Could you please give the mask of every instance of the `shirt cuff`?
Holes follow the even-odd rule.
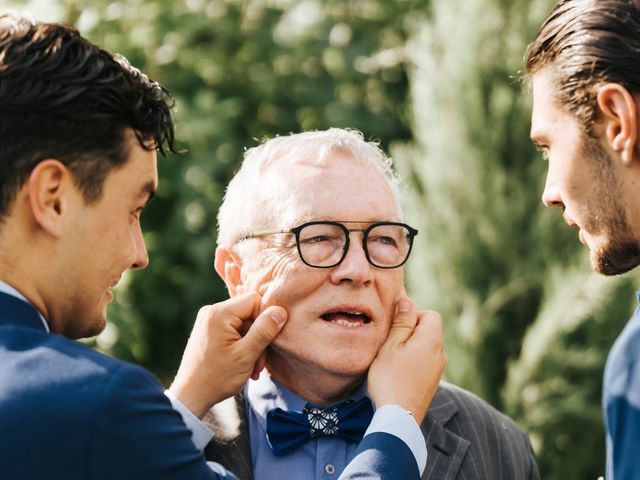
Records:
[[[164,394],[169,399],[174,410],[176,410],[181,416],[187,428],[191,431],[193,443],[198,450],[203,451],[205,447],[211,440],[214,436],[213,432],[206,427],[187,407],[168,390],[165,390]]]
[[[216,479],[225,480],[237,480],[236,476],[224,468],[224,467],[217,463],[208,461],[207,465],[211,471],[217,474]]]
[[[409,412],[398,405],[384,405],[377,409],[367,430],[365,435],[377,432],[392,434],[404,442],[410,449],[417,463],[421,477],[426,467],[427,459],[427,451],[426,442],[421,430],[414,418]]]

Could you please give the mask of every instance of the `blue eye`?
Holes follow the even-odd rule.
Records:
[[[312,237],[308,239],[305,239],[304,242],[309,243],[319,243],[332,240],[327,236],[326,235],[322,236],[318,236]]]
[[[384,245],[391,246],[397,246],[397,243],[395,239],[391,237],[387,236],[378,236],[374,237],[369,237],[369,241]]]
[[[300,242],[305,244],[322,243],[330,242],[332,243],[339,240],[335,235],[329,235],[324,234],[320,235],[316,235],[302,238],[300,238]]]

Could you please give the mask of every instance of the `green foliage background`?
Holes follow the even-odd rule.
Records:
[[[391,152],[407,185],[407,217],[420,231],[409,268],[409,290],[420,306],[440,310],[445,320],[448,357],[447,379],[470,389],[516,419],[530,433],[544,479],[594,479],[604,471],[604,441],[599,403],[602,373],[607,351],[629,316],[633,303],[633,278],[604,279],[592,274],[573,232],[563,227],[559,214],[544,210],[539,199],[546,167],[528,141],[530,98],[519,76],[526,47],[551,6],[552,0],[244,0],[0,0],[0,9],[28,10],[38,20],[72,22],[94,42],[128,57],[132,63],[169,88],[176,100],[177,135],[188,151],[184,156],[161,159],[159,193],[142,216],[151,262],[147,269],[127,274],[111,307],[109,327],[95,342],[96,347],[148,367],[166,384],[171,381],[199,306],[226,298],[226,291],[213,270],[215,217],[225,186],[238,165],[243,149],[276,134],[334,126],[358,128]]]

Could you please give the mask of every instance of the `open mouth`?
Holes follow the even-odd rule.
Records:
[[[371,317],[365,313],[357,311],[345,311],[339,310],[326,313],[320,316],[325,321],[349,328],[354,328],[371,323]]]

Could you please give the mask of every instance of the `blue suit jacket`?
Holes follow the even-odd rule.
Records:
[[[47,333],[38,314],[31,305],[0,291],[0,477],[9,480],[25,480],[60,479],[69,480],[220,479],[225,477],[211,472],[201,452],[192,445],[190,432],[163,393],[162,387],[152,375],[140,367],[110,358],[79,343],[54,334]],[[395,437],[385,434],[376,434],[364,439],[357,456],[341,479],[368,478],[405,479],[418,478],[417,465],[412,476],[391,467],[399,451],[412,457],[409,448]]]
[[[640,307],[638,307],[634,315],[615,342],[608,357],[604,375],[603,398],[603,404],[606,432],[607,455],[606,476],[607,480],[637,480],[640,474],[640,457],[638,453],[640,442]],[[637,298],[640,300],[640,291]]]

